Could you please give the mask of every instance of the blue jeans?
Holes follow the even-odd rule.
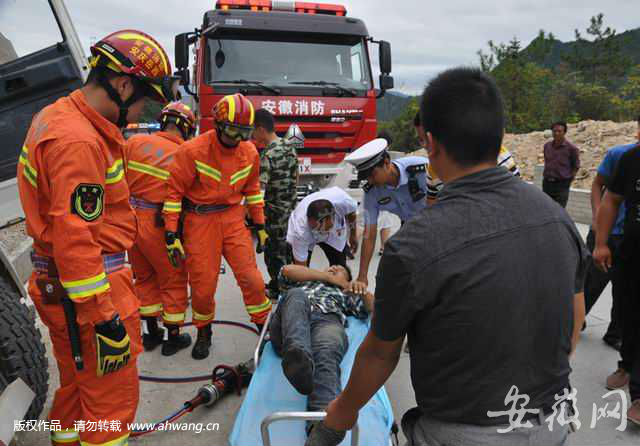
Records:
[[[327,406],[341,391],[340,364],[348,348],[348,340],[343,326],[338,315],[334,314],[325,314],[319,311],[312,311],[311,305],[307,295],[302,289],[295,288],[288,291],[279,304],[272,319],[270,327],[270,334],[273,347],[276,353],[280,356],[289,349],[293,347],[304,350],[314,361],[313,392],[309,395],[307,407],[309,411],[324,411]]]

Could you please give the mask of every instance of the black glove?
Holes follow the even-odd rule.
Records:
[[[258,241],[256,248],[256,253],[260,254],[264,251],[266,242],[269,237],[264,227],[264,225],[260,224],[256,224],[254,225],[256,232],[256,234]]]
[[[173,267],[178,268],[185,259],[186,257],[185,252],[177,233],[169,231],[165,231],[165,240],[167,252],[169,260]]]
[[[128,362],[131,356],[130,347],[130,339],[117,313],[110,321],[103,322],[95,325],[97,362],[97,375],[100,376],[115,372],[125,366]]]

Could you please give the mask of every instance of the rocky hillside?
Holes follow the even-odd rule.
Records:
[[[637,122],[618,123],[610,121],[583,121],[576,124],[569,124],[567,138],[580,149],[581,165],[582,166],[572,187],[589,190],[598,166],[609,148],[638,141],[638,126]],[[524,179],[528,181],[533,181],[535,165],[544,163],[543,148],[544,144],[552,139],[551,130],[520,134],[505,134],[504,145],[513,153]],[[406,155],[415,155],[426,156],[426,150],[419,150]]]
[[[580,149],[581,163],[582,167],[572,187],[578,188],[589,189],[597,168],[604,156],[606,150],[614,146],[633,142],[637,140],[638,126],[636,122],[617,123],[609,121],[583,121],[576,124],[569,124],[567,138]],[[543,164],[543,146],[545,142],[551,140],[551,130],[520,134],[505,134],[504,145],[511,150],[525,179],[533,180],[535,164]]]

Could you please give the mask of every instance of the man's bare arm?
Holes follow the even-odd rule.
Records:
[[[624,199],[624,197],[607,190],[599,207],[596,219],[596,245],[606,245],[608,238],[617,216],[618,210]]]
[[[593,252],[593,260],[596,266],[603,271],[607,272],[612,263],[612,257],[611,252],[607,244],[608,237],[615,222],[619,207],[624,198],[620,195],[613,193],[609,190],[607,190],[598,211],[596,219],[596,233],[595,248]]]
[[[594,179],[592,183],[591,190],[591,199],[592,221],[592,225],[595,231],[597,213],[602,201],[603,189],[605,185],[605,178],[598,173]]]
[[[327,282],[330,277],[328,273],[321,271],[309,268],[305,266],[298,264],[288,265],[284,266],[283,271],[283,275],[288,279],[295,282],[316,281],[323,281]]]
[[[368,271],[371,259],[374,251],[377,234],[377,224],[370,225],[366,225],[364,230],[362,248],[360,260],[359,271],[357,280],[362,282],[368,285]]]
[[[579,339],[581,330],[586,316],[584,293],[582,292],[574,295],[574,301],[573,305],[574,309],[574,324],[572,336],[571,349],[570,356],[575,352]]]
[[[368,291],[361,295],[365,308],[370,315],[372,315],[374,310],[374,296],[372,293]]]

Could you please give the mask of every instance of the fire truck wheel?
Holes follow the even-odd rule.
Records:
[[[36,328],[34,315],[22,301],[19,293],[5,277],[0,276],[0,395],[14,379],[21,378],[34,391],[36,395],[25,416],[24,420],[33,420],[38,419],[47,398],[49,374],[45,347],[42,342],[40,330]]]

